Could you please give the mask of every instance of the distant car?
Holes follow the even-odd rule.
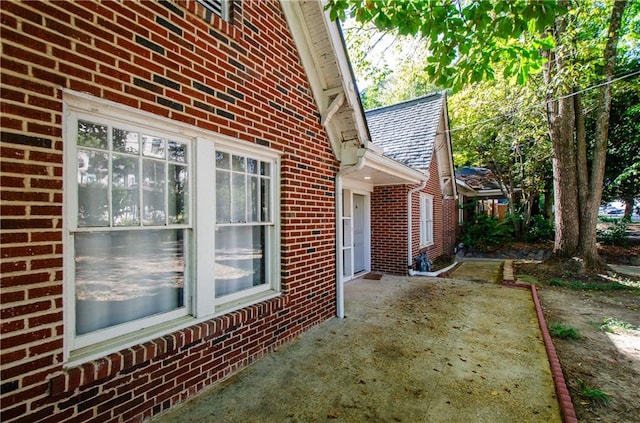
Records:
[[[613,208],[606,211],[606,214],[610,216],[617,216],[625,214],[623,209],[617,209]]]

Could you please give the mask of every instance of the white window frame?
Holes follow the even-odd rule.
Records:
[[[433,196],[425,193],[420,193],[420,247],[427,247],[434,244],[433,227]]]
[[[63,287],[64,309],[64,358],[66,366],[75,365],[133,345],[139,344],[194,324],[280,295],[281,288],[280,263],[280,152],[165,118],[124,105],[65,89],[63,93],[63,129],[65,161],[63,203],[64,227],[64,283]],[[77,219],[77,123],[79,119],[99,123],[113,124],[119,127],[141,129],[148,133],[187,143],[189,150],[189,220],[185,225],[160,226],[164,229],[179,227],[189,232],[185,238],[185,308],[125,323],[80,336],[75,336],[75,264],[74,235],[79,231]],[[216,208],[215,181],[215,150],[239,154],[271,163],[271,187],[270,198],[272,235],[268,245],[268,262],[264,265],[268,283],[217,299],[215,297],[215,212]],[[136,230],[146,230],[146,226]]]

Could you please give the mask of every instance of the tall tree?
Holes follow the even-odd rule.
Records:
[[[550,170],[551,146],[545,122],[545,112],[537,89],[528,86],[508,85],[500,76],[494,81],[485,81],[468,86],[449,98],[454,160],[458,165],[489,167],[505,188],[503,194],[510,199],[509,209],[513,216],[522,216],[522,221],[514,219],[516,234],[527,229],[534,206],[544,190]]]
[[[467,83],[493,78],[497,69],[504,69],[504,76],[524,84],[530,74],[539,71],[543,65],[547,96],[547,116],[549,133],[552,141],[556,219],[555,254],[568,258],[578,253],[590,269],[599,266],[595,234],[597,209],[601,200],[611,98],[611,81],[614,75],[618,42],[626,1],[618,0],[611,3],[583,2],[579,0],[537,1],[479,1],[459,2],[419,0],[379,2],[371,0],[330,0],[327,6],[334,18],[345,18],[347,13],[359,22],[372,22],[381,30],[422,36],[431,55],[425,68],[437,84],[458,89]],[[600,87],[590,173],[588,167],[582,100],[579,94],[585,81],[580,78],[584,64],[604,83]],[[577,30],[581,13],[593,9],[597,11],[610,10],[604,29],[596,25],[590,34],[604,35],[605,45],[595,50],[599,58],[593,63],[581,63],[584,58],[594,59],[594,54],[580,56],[580,34]]]

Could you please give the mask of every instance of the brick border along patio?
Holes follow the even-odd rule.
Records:
[[[558,357],[549,332],[539,299],[536,286],[532,284],[518,283],[514,271],[514,260],[505,260],[503,270],[503,286],[530,289],[535,307],[539,325],[548,358],[563,419],[564,423],[578,423],[578,421]]]

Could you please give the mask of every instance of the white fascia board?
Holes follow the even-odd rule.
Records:
[[[315,54],[312,41],[305,24],[305,20],[299,2],[283,0],[280,3],[285,16],[292,36],[298,49],[298,53],[308,78],[319,111],[322,112],[325,106],[322,103],[324,96],[325,85],[318,71],[320,62]]]
[[[323,14],[325,23],[336,58],[340,74],[347,97],[347,102],[353,111],[353,115],[358,135],[362,144],[367,147],[369,140],[369,133],[363,109],[362,108],[355,85],[355,81],[352,79],[348,56],[343,43],[339,28],[337,23],[331,20],[329,11],[324,9],[327,3],[326,0],[320,2],[324,12]]]
[[[321,62],[316,52],[312,38],[307,27],[305,18],[299,2],[295,1],[281,0],[280,4],[287,20],[291,34],[297,47],[299,56],[309,82],[318,112],[326,121],[328,109],[327,98],[327,93],[333,90],[327,84],[321,73],[320,69],[322,69]],[[334,156],[340,161],[342,157],[340,131],[336,130],[330,125],[324,125],[325,122],[322,123],[325,128],[329,139]],[[335,90],[337,94],[343,90]],[[317,5],[321,8],[321,3]],[[321,9],[318,14],[322,14]]]
[[[458,195],[457,190],[454,165],[453,156],[453,152],[450,129],[448,115],[448,103],[446,91],[443,97],[443,107],[442,109],[444,125],[445,138],[447,146],[447,153],[449,169],[450,175],[452,180],[451,182],[453,193],[453,198],[457,198]]]
[[[406,180],[408,184],[416,184],[428,180],[428,175],[420,171],[407,166],[397,161],[385,156],[376,153],[370,149],[366,149],[364,157],[366,166],[394,176]]]

